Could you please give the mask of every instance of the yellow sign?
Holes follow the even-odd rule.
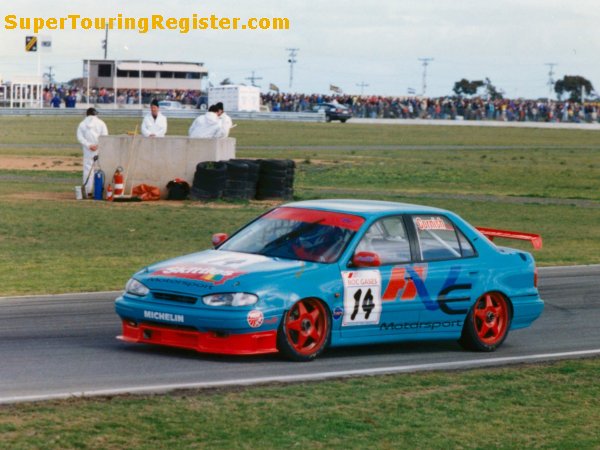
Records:
[[[38,41],[37,36],[26,36],[26,43],[25,48],[26,52],[36,52],[37,50],[37,43]]]

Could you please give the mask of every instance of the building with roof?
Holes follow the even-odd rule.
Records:
[[[135,89],[164,91],[169,90],[201,90],[202,79],[208,77],[208,73],[203,63],[185,62],[174,62],[131,60],[84,60],[84,78],[89,78],[89,87],[103,87],[107,89]]]

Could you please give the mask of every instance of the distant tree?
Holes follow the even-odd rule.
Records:
[[[229,79],[231,78],[226,78],[220,82],[220,85],[230,85],[235,84]]]
[[[470,81],[464,78],[459,81],[455,82],[453,89],[457,96],[464,95],[474,95],[480,87],[484,86],[484,82],[480,80],[476,80]]]
[[[582,87],[585,88],[585,92],[589,95],[594,89],[591,82],[582,76],[572,76],[566,75],[555,83],[555,91],[561,100],[564,93],[569,93],[569,100],[576,102],[582,101],[581,95],[582,93]]]
[[[495,100],[502,99],[503,97],[502,93],[492,84],[490,79],[486,77],[485,80],[485,85],[487,93],[490,99],[491,100]]]

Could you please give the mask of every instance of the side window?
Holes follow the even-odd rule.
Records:
[[[393,263],[407,262],[411,260],[410,246],[403,221],[401,216],[393,216],[384,218],[372,224],[363,237],[357,247],[356,252],[368,251],[378,254],[382,265],[395,264]]]
[[[467,239],[461,231],[457,229],[457,232],[461,248],[461,252],[463,257],[470,257],[475,255],[475,251],[472,245]]]
[[[426,261],[452,259],[460,258],[468,255],[463,255],[457,231],[452,223],[446,217],[435,215],[421,215],[417,216],[413,216],[414,223],[418,238],[422,259]],[[472,255],[474,252],[469,243],[470,250]],[[467,240],[463,237],[464,241],[468,244]]]

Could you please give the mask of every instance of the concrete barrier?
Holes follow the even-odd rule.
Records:
[[[183,137],[146,138],[141,136],[104,136],[100,138],[99,151],[99,163],[106,176],[106,184],[112,184],[112,178],[116,168],[120,166],[124,169],[125,181],[125,195],[130,194],[132,187],[143,183],[158,187],[161,192],[161,198],[165,198],[167,193],[166,183],[175,178],[185,179],[191,187],[197,163],[204,161],[228,160],[235,157],[236,140],[232,138],[214,139],[195,139]]]

